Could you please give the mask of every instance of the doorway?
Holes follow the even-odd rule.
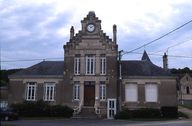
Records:
[[[116,99],[108,99],[107,102],[107,118],[109,119],[113,119],[115,114],[116,114]]]
[[[95,102],[95,82],[90,81],[86,81],[84,84],[84,106],[94,106]]]

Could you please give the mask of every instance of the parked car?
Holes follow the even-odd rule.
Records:
[[[18,118],[18,113],[14,112],[13,109],[9,108],[1,108],[0,111],[0,119],[3,120],[7,121],[10,120],[17,120]]]

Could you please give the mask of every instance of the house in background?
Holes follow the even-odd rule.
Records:
[[[6,108],[8,105],[8,87],[6,86],[0,86],[0,108]]]
[[[43,100],[48,101],[52,104],[68,105],[75,110],[74,115],[83,116],[90,116],[90,112],[99,117],[111,119],[122,107],[131,109],[144,108],[160,108],[164,106],[168,106],[173,107],[177,106],[176,78],[172,76],[167,69],[167,57],[165,54],[163,59],[164,63],[164,69],[153,64],[145,51],[141,60],[135,61],[130,60],[128,61],[118,61],[118,55],[117,32],[116,25],[113,26],[113,39],[111,39],[102,31],[101,22],[92,10],[81,22],[82,29],[76,34],[74,27],[71,27],[70,32],[70,39],[64,46],[64,61],[44,61],[9,76],[10,80],[9,99],[9,104],[23,102],[24,100],[31,101]]]
[[[178,95],[178,99],[181,104],[191,104],[192,106],[192,75],[187,73],[185,74],[184,75],[180,77],[179,82],[179,88]]]

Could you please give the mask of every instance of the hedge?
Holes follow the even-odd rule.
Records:
[[[140,108],[142,109],[131,110],[125,109],[117,113],[114,118],[117,119],[124,119],[139,118],[159,118],[161,117],[161,113],[159,109],[145,108]]]
[[[51,105],[47,102],[45,102],[41,100],[39,101],[24,101],[23,103],[17,104],[12,104],[11,107],[16,111],[17,111],[20,116],[29,117],[63,117],[68,118],[72,117],[73,113],[73,109],[67,106],[55,105]]]
[[[161,107],[161,109],[162,117],[167,118],[177,118],[178,116],[178,108],[176,107],[171,107],[163,106],[165,107]]]
[[[161,107],[161,109],[148,108],[144,108],[132,110],[125,109],[117,113],[114,117],[116,119],[126,119],[141,118],[145,119],[146,118],[151,118],[149,119],[154,118],[177,118],[178,116],[178,114],[177,107],[171,107],[163,106],[165,107]]]

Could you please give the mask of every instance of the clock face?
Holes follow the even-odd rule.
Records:
[[[94,24],[90,24],[87,26],[87,30],[90,32],[93,32],[95,29],[95,25]]]

